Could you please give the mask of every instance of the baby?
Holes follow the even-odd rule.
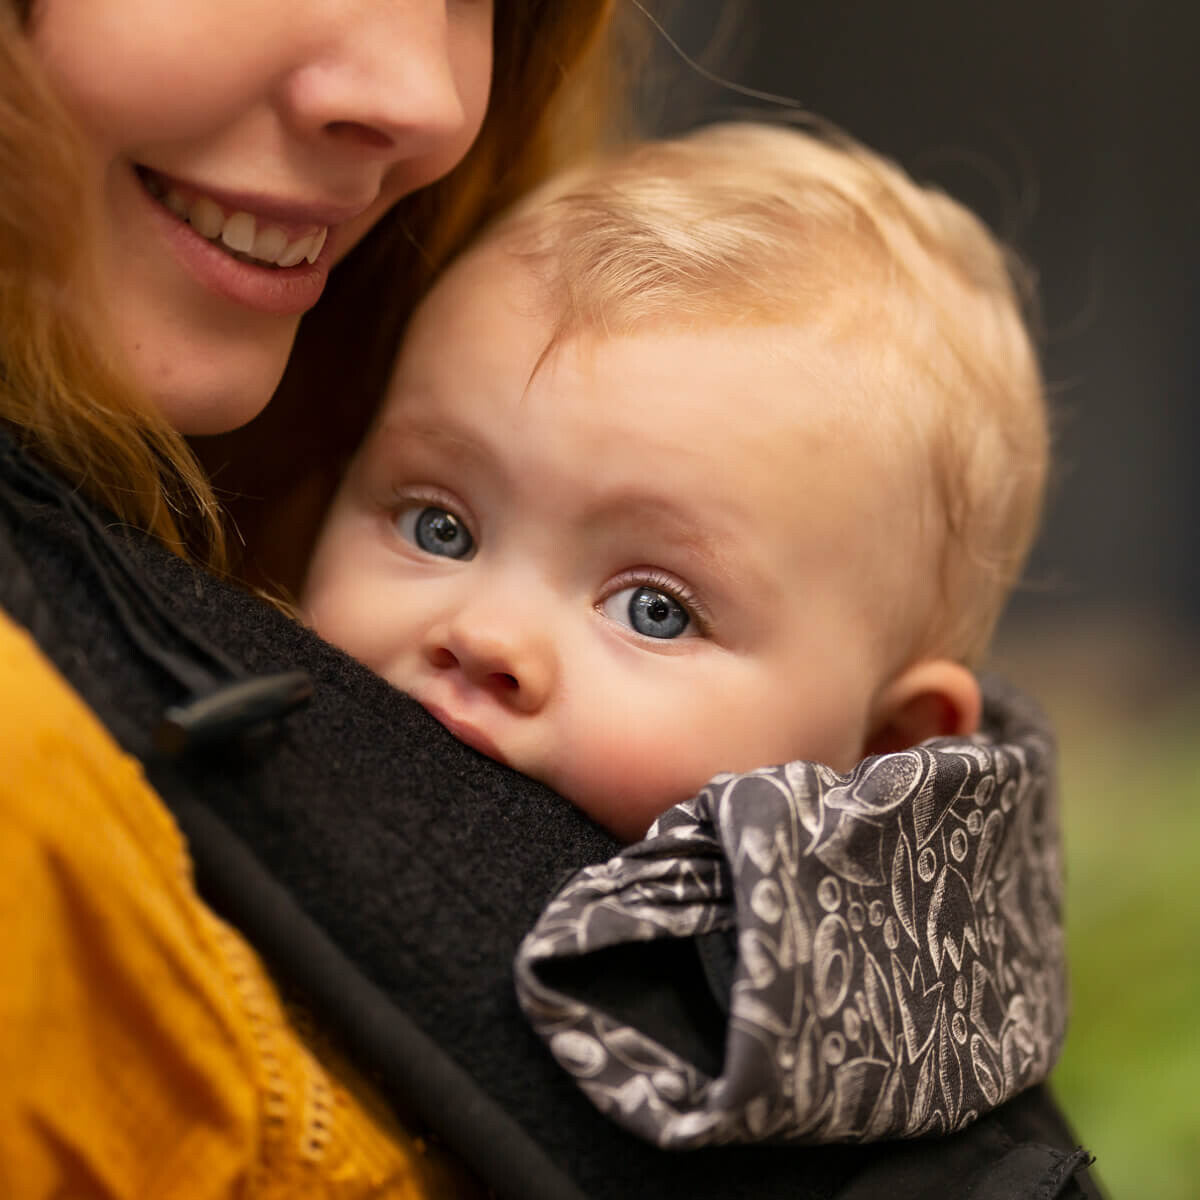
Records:
[[[548,784],[622,839],[636,840],[665,808],[694,794],[714,774],[803,758],[846,772],[862,757],[976,729],[982,707],[974,671],[1034,534],[1048,461],[1044,390],[1006,256],[972,214],[862,147],[784,127],[736,124],[643,146],[556,179],[503,218],[448,271],[414,317],[384,407],[332,506],[311,565],[303,605],[316,629],[415,698],[463,742]]]

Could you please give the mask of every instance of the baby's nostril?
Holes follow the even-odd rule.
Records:
[[[429,656],[431,662],[434,667],[442,669],[449,669],[458,666],[458,659],[448,648],[442,647],[437,647],[432,650]]]
[[[494,673],[492,677],[495,682],[502,688],[509,690],[514,690],[519,687],[518,680],[512,674],[506,673]]]

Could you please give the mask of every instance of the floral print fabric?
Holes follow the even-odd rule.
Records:
[[[697,798],[662,815],[643,840],[604,864],[579,871],[555,897],[518,951],[517,993],[528,1018],[562,1065],[598,1107],[627,1129],[660,1146],[678,1148],[770,1140],[857,1141],[953,1131],[1047,1076],[1063,1041],[1066,1012],[1059,836],[1052,780],[1053,746],[1039,710],[1017,693],[991,690],[983,733],[963,740],[938,739],[903,752],[867,758],[846,776],[807,761],[713,780]],[[722,1071],[715,1079],[641,1031],[544,982],[540,965],[626,943],[696,936],[724,930],[737,947]]]

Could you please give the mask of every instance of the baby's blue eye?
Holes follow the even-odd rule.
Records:
[[[474,556],[475,546],[472,536],[461,519],[447,509],[431,505],[420,508],[413,506],[400,513],[397,524],[402,535],[428,554],[458,559],[468,559]]]
[[[694,623],[687,609],[671,594],[659,588],[643,584],[616,592],[605,601],[603,609],[606,615],[627,624],[642,636],[658,639],[673,639],[695,631]]]

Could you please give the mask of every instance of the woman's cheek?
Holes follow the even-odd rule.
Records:
[[[335,262],[340,262],[362,239],[391,207],[406,196],[440,179],[459,165],[474,143],[482,127],[489,103],[493,62],[492,5],[488,0],[473,0],[470,21],[457,31],[450,49],[452,71],[462,113],[462,125],[440,139],[436,148],[423,155],[396,164],[383,179],[378,200],[356,220],[343,226],[340,231]]]

